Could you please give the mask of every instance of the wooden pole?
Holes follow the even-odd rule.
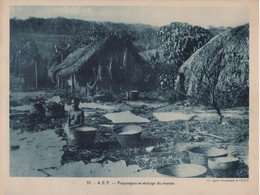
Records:
[[[37,62],[35,60],[35,80],[36,78],[35,86],[37,90],[38,87],[38,81],[37,68]]]
[[[68,95],[68,89],[69,91],[68,87],[69,88],[68,84],[68,80],[69,79],[65,78],[65,82],[66,90],[66,95]]]
[[[57,83],[59,89],[60,87],[60,79],[58,75],[57,77]]]
[[[74,74],[71,75],[72,83],[72,93],[74,93]]]
[[[209,136],[223,140],[225,138],[215,135],[211,134],[201,131],[199,130],[201,129],[195,128],[199,134],[200,134],[204,135]]]

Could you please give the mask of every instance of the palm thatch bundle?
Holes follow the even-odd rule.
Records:
[[[218,35],[197,51],[181,66],[176,83],[176,88],[177,92],[184,93],[189,97],[195,97],[196,100],[200,100],[205,103],[207,101],[210,105],[214,100],[218,107],[224,107],[247,106],[249,103],[249,24],[246,24],[224,32]]]

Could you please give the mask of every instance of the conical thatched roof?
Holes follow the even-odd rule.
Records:
[[[185,93],[189,96],[196,96],[199,98],[209,94],[203,94],[203,85],[208,82],[205,73],[205,69],[217,76],[215,89],[219,99],[218,102],[220,107],[237,106],[248,105],[249,87],[249,23],[224,32],[221,34],[215,37],[205,45],[197,51],[184,63],[180,69],[180,74],[185,76],[184,85]],[[182,88],[180,86],[180,75],[176,83],[177,88]],[[213,83],[213,76],[211,80]]]

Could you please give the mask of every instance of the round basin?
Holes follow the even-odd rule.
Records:
[[[140,91],[134,90],[130,90],[129,93],[129,98],[131,101],[135,101],[138,100],[139,92]]]
[[[181,164],[179,165],[168,165],[157,169],[157,172],[163,175],[171,177],[182,178],[199,177],[204,177],[207,171],[207,170],[204,166],[196,164]]]
[[[77,128],[73,129],[73,133],[75,138],[76,145],[80,146],[81,147],[89,146],[93,145],[94,141],[96,137],[97,129],[92,127],[82,126],[84,127],[75,127]]]
[[[234,177],[235,174],[239,165],[239,160],[238,158],[230,157],[220,157],[216,158],[212,158],[208,160],[208,166],[211,171],[215,177]]]
[[[207,168],[208,164],[208,159],[216,157],[222,157],[227,156],[228,152],[225,150],[212,147],[196,147],[188,150],[189,155],[191,163],[193,164],[197,164],[206,166]]]
[[[134,125],[129,125],[122,127],[115,130],[117,142],[118,141],[122,147],[132,147],[138,145],[141,139],[141,134],[142,128],[140,126]]]

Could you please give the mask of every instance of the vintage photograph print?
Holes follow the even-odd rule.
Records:
[[[10,7],[10,26],[9,75],[10,79],[9,106],[10,155],[9,172],[10,177],[81,177],[178,178],[249,178],[249,36],[250,28],[248,7],[238,6],[221,7],[153,6],[14,6]]]

